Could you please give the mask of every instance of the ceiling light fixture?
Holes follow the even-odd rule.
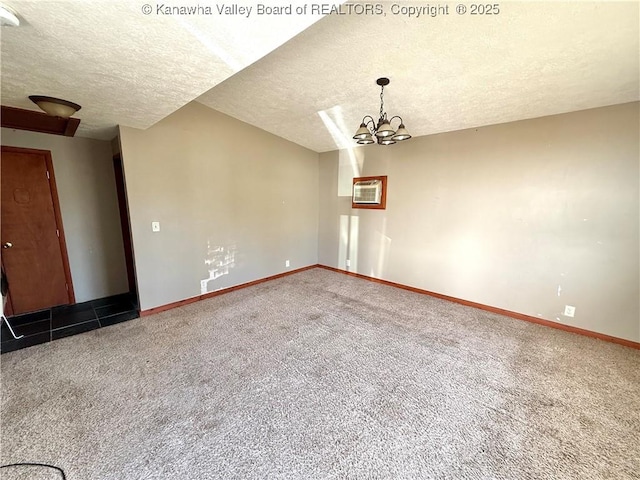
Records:
[[[380,101],[381,99],[380,112],[380,117],[376,125],[374,118],[368,115],[364,117],[361,124],[353,138],[356,139],[358,144],[373,144],[377,139],[377,143],[381,145],[390,145],[400,141],[410,139],[411,135],[407,131],[401,116],[394,116],[389,119],[384,111],[384,102],[383,97],[384,91],[384,87],[390,83],[389,78],[378,78],[376,82],[381,88]],[[394,130],[390,123],[397,118],[400,122],[398,129]]]
[[[0,26],[12,26],[16,27],[20,26],[20,21],[18,17],[15,12],[10,9],[10,8],[0,4]]]
[[[81,109],[81,106],[69,101],[46,96],[29,96],[30,101],[31,100],[48,115],[64,118],[69,118],[79,110]]]

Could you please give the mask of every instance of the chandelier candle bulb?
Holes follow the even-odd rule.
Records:
[[[371,144],[376,142],[380,145],[391,145],[397,142],[406,140],[412,137],[407,131],[401,116],[394,116],[389,119],[384,109],[384,87],[391,83],[387,77],[378,78],[376,82],[381,88],[380,101],[381,101],[379,117],[377,124],[372,116],[366,115],[363,119],[358,129],[353,137],[361,145]],[[392,127],[390,123],[396,119],[400,122],[397,131]]]

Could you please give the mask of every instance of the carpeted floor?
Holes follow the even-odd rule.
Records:
[[[52,463],[65,469],[68,480],[190,479],[636,479],[640,478],[640,351],[528,323],[324,270],[314,269],[166,312],[2,355],[1,463],[32,461]],[[37,478],[16,471],[0,470],[2,479]],[[61,478],[42,474],[37,479]]]

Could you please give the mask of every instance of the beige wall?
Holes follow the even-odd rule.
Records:
[[[320,210],[319,263],[344,269],[349,258],[352,271],[464,299],[640,342],[639,219],[639,103],[635,103],[419,138],[389,147],[374,146],[320,154]],[[351,210],[349,188],[353,175],[388,175],[388,201],[386,211]],[[574,318],[563,316],[565,304],[577,307]]]
[[[129,291],[128,287],[115,184],[110,142],[76,137],[74,138],[2,128],[1,145],[47,150],[51,151],[66,240],[72,278],[77,303]]]
[[[317,263],[318,215],[318,154],[194,102],[189,104],[147,130],[119,127],[132,228],[133,244],[141,306],[143,310]],[[160,221],[160,232],[152,233],[152,221]],[[290,267],[285,267],[285,260],[290,260]]]

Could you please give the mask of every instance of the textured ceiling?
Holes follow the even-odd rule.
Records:
[[[498,15],[458,15],[450,3],[449,15],[411,17],[395,14],[391,8],[448,5],[423,2],[382,2],[383,15],[328,15],[319,21],[320,15],[256,15],[256,2],[233,3],[254,8],[250,16],[216,14],[219,4],[210,0],[161,2],[138,0],[2,0],[20,13],[27,26],[1,28],[2,78],[2,105],[36,109],[27,96],[37,94],[61,97],[81,104],[79,136],[112,139],[117,123],[145,129],[195,98],[206,105],[319,152],[356,144],[350,139],[365,113],[376,117],[379,110],[379,90],[374,79],[385,75],[392,79],[384,94],[387,114],[401,115],[412,135],[424,135],[639,100],[639,2],[555,2],[502,1]],[[213,15],[182,16],[158,14],[158,5],[210,6]],[[286,1],[296,6],[314,5],[303,0]],[[151,15],[141,13],[145,2],[152,5]]]
[[[351,138],[364,115],[378,116],[380,88],[374,82],[380,76],[389,76],[392,82],[385,90],[385,105],[388,115],[401,115],[413,136],[463,129],[639,100],[640,19],[638,2],[500,2],[500,14],[489,16],[458,15],[453,9],[445,16],[411,18],[392,14],[390,2],[384,4],[385,16],[355,15],[327,16],[281,47],[201,96],[199,102],[319,152],[356,144]],[[403,6],[427,6],[426,2],[401,2]]]
[[[40,94],[62,98],[81,104],[83,108],[77,115],[82,121],[77,135],[108,139],[116,135],[115,125],[120,124],[141,128],[147,128],[243,68],[259,59],[319,19],[322,15],[257,15],[254,9],[247,19],[244,15],[217,14],[217,3],[205,0],[199,2],[179,1],[166,2],[121,0],[2,0],[17,12],[25,25],[20,27],[3,27],[1,31],[2,89],[2,105],[38,110],[27,96]],[[177,6],[209,6],[212,10],[211,16],[202,9],[199,15],[168,15],[157,12],[160,5]],[[151,14],[144,15],[144,4],[151,4]],[[235,5],[253,6],[253,2],[234,2]],[[303,1],[292,1],[293,5],[302,5]]]

